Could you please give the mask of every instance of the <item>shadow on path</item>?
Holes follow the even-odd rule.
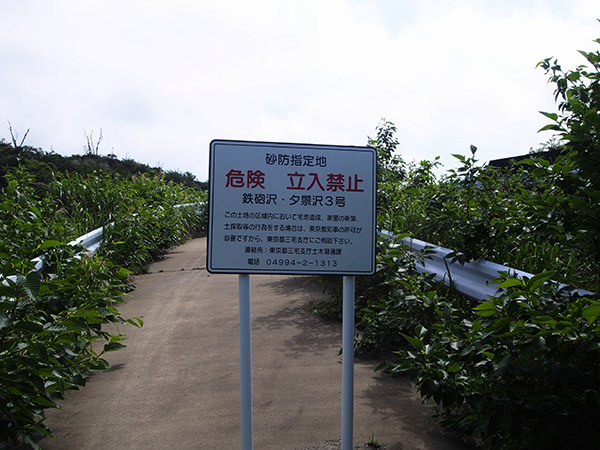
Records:
[[[260,307],[254,310],[253,329],[258,331],[262,330],[273,331],[289,328],[290,332],[284,342],[284,347],[278,349],[287,358],[300,358],[309,353],[321,355],[325,352],[330,353],[332,348],[341,346],[341,323],[326,320],[313,312],[314,303],[324,299],[322,283],[318,277],[304,276],[271,279],[265,278],[256,281],[256,287],[262,289],[266,288],[275,292],[277,296],[294,298],[290,301],[282,302],[282,307],[261,315]]]

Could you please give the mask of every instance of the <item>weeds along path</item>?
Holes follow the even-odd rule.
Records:
[[[211,275],[204,270],[206,239],[193,240],[169,253],[165,259],[152,265],[149,274],[136,277],[137,288],[121,308],[124,316],[143,316],[145,326],[139,330],[129,326],[123,329],[129,336],[126,349],[108,354],[111,370],[94,376],[83,390],[74,393],[62,403],[62,410],[49,411],[48,425],[56,437],[41,440],[41,447],[48,450],[219,449],[240,449],[238,306],[237,275]],[[252,275],[251,279],[253,346],[254,442],[256,449],[315,449],[340,438],[341,416],[341,324],[326,321],[311,312],[311,301],[322,299],[322,288],[317,277],[304,276]],[[441,434],[428,420],[428,406],[423,406],[418,395],[404,378],[393,379],[373,372],[376,362],[358,360],[355,366],[354,444],[363,445],[372,437],[388,449],[464,449],[463,445]]]

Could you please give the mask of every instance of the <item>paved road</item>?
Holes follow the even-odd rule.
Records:
[[[84,389],[74,393],[62,404],[62,410],[50,411],[47,423],[56,436],[39,442],[47,450],[240,449],[239,353],[237,275],[209,275],[205,269],[205,239],[195,239],[169,253],[166,259],[151,266],[151,273],[135,277],[137,287],[121,310],[125,316],[144,316],[144,328],[123,327],[122,331],[128,334],[127,348],[107,355],[112,367],[109,372],[95,375]],[[252,275],[251,279],[253,344],[254,447],[258,450],[317,449],[334,448],[341,434],[341,324],[326,321],[310,312],[310,302],[324,297],[317,277],[296,276]],[[435,426],[428,424],[428,407],[423,405],[407,379],[394,379],[372,371],[378,361],[357,361],[355,367],[354,445],[362,445],[372,437],[389,450],[462,450],[467,448],[450,437],[443,436]]]

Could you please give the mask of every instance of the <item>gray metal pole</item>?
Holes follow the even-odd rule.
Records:
[[[239,274],[239,328],[240,350],[240,397],[241,403],[240,407],[241,415],[241,450],[253,450],[253,430],[252,407],[252,355],[251,332],[250,291],[250,274]]]
[[[342,450],[351,450],[353,447],[353,405],[354,383],[354,346],[355,280],[355,276],[343,276],[343,319],[342,342],[342,446]]]

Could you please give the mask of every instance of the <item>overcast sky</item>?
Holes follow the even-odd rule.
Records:
[[[214,138],[341,145],[365,145],[382,118],[396,123],[401,154],[406,161],[440,158],[446,169],[455,166],[451,153],[468,154],[470,144],[476,145],[481,162],[523,153],[549,139],[551,134],[536,131],[548,122],[538,111],[555,111],[552,86],[536,63],[545,57],[556,56],[566,69],[586,62],[576,50],[595,51],[600,47],[592,41],[600,36],[600,0],[278,0],[0,0],[0,138],[10,142],[8,119],[21,137],[30,128],[25,144],[66,155],[84,153],[85,133],[96,138],[102,128],[101,155],[111,153],[170,170],[191,171],[200,180],[207,180],[209,143]]]

